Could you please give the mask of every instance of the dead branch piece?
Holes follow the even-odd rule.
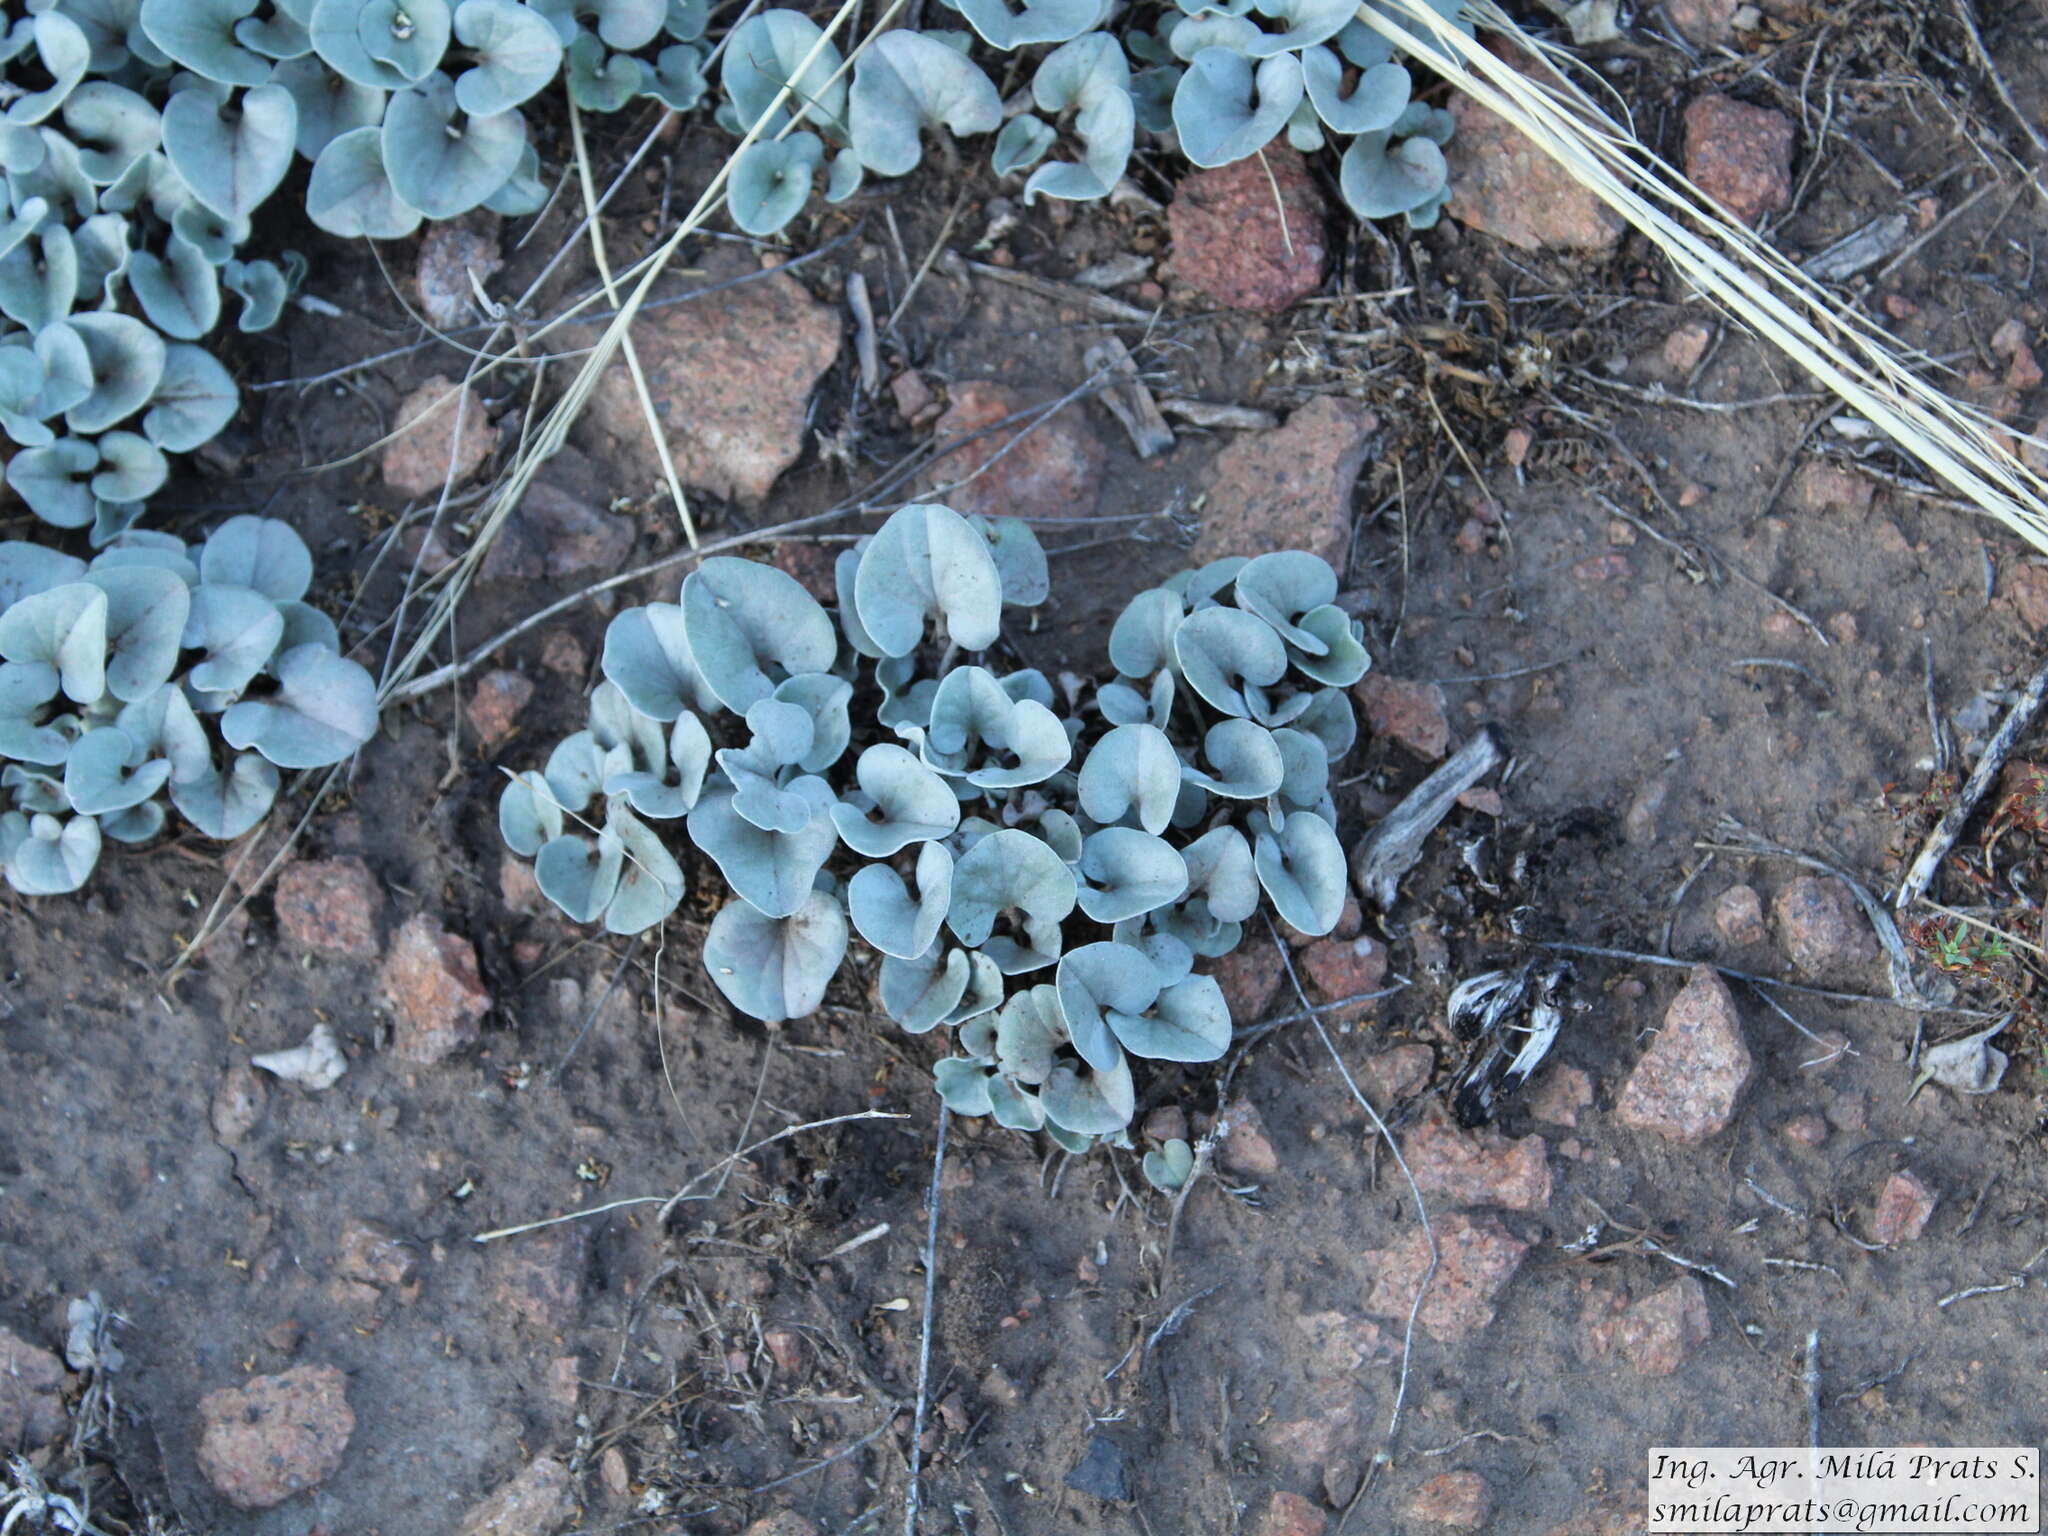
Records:
[[[1905,242],[1910,226],[1910,218],[1902,212],[1880,217],[1833,244],[1804,263],[1802,269],[1807,276],[1823,282],[1841,282],[1893,255]]]
[[[1252,407],[1180,398],[1163,398],[1158,401],[1160,411],[1187,421],[1195,426],[1209,429],[1270,430],[1279,426],[1279,417],[1274,413]]]
[[[1419,860],[1425,840],[1451,811],[1457,797],[1504,761],[1501,746],[1490,728],[1480,730],[1415,789],[1376,827],[1363,846],[1354,873],[1354,884],[1383,910],[1390,910],[1397,898],[1399,881]]]
[[[1938,871],[1972,814],[2048,697],[2048,662],[2044,662],[2030,679],[2019,699],[2014,702],[1948,810],[1944,813],[1930,833],[1900,883],[1893,905],[1895,910],[1903,911],[1926,894]]]
[[[1099,318],[1125,324],[1150,325],[1155,317],[1153,312],[1095,292],[1031,274],[970,260],[953,251],[948,251],[940,259],[939,266],[949,276],[963,280],[969,275],[985,277],[1023,290],[1050,302],[1072,306]]]
[[[1644,952],[1558,941],[1539,942],[1536,947],[1559,953],[1573,954],[1686,970],[1705,963],[1724,978],[1801,993],[1832,1001],[1893,1006],[1915,1012],[1954,1014],[1967,1017],[1990,1017],[1978,1010],[1959,1009],[1921,999],[1912,1001],[1834,989],[1741,971],[1705,961],[1684,959]]]
[[[861,393],[871,396],[878,390],[880,382],[880,365],[874,317],[864,275],[856,270],[847,275],[845,290],[848,307],[855,324],[856,355],[858,362]]]
[[[1140,458],[1150,458],[1172,447],[1175,439],[1123,342],[1113,335],[1087,348],[1083,360],[1091,372],[1108,376],[1100,399],[1129,434],[1135,451]]]
[[[920,1346],[904,1522],[904,1536],[915,1536],[922,1491],[921,1480],[922,1447],[929,1393],[930,1365],[935,1305],[938,1235],[949,1110],[942,1100],[938,1109],[933,1168],[928,1194],[928,1227],[924,1252],[925,1274],[924,1303],[920,1331]]]

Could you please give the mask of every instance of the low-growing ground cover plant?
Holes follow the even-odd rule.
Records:
[[[1108,645],[1115,675],[1099,684],[1000,667],[1003,609],[1045,601],[1048,563],[1027,525],[912,504],[838,557],[836,619],[793,578],[768,564],[713,556],[684,579],[677,601],[627,609],[611,621],[587,725],[505,786],[498,811],[506,843],[534,861],[539,888],[570,917],[628,935],[659,925],[684,899],[687,877],[662,823],[674,823],[730,892],[711,921],[702,958],[713,983],[740,1011],[772,1023],[816,1010],[857,935],[878,958],[874,988],[888,1015],[914,1033],[951,1028],[956,1051],[936,1065],[937,1089],[952,1110],[1051,1135],[1072,1151],[1124,1133],[1136,1106],[1132,1059],[1187,1063],[1217,1060],[1231,1043],[1232,1018],[1218,983],[1195,967],[1236,947],[1263,902],[1299,933],[1328,933],[1345,903],[1346,869],[1327,783],[1357,730],[1347,690],[1369,667],[1359,625],[1335,605],[1338,579],[1323,559],[1297,550],[1214,562],[1137,596],[1117,620]],[[1163,1150],[1156,1181],[1185,1178],[1177,1153]]]
[[[13,889],[33,896],[79,889],[97,863],[103,840],[145,842],[166,825],[165,801],[210,838],[236,838],[263,819],[279,791],[280,771],[337,763],[369,740],[376,725],[375,687],[366,671],[338,654],[334,623],[302,600],[313,573],[310,555],[295,531],[275,520],[239,515],[224,522],[196,551],[172,536],[136,530],[123,534],[89,562],[29,543],[0,542],[0,869]]]

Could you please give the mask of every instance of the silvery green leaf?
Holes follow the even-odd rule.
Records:
[[[606,830],[617,837],[624,857],[616,890],[603,912],[607,931],[625,935],[636,934],[661,924],[680,902],[687,888],[679,865],[659,837],[616,800],[608,808]]]
[[[847,922],[837,899],[822,891],[812,891],[793,913],[783,918],[768,918],[742,901],[729,902],[713,920],[704,945],[704,966],[721,992],[741,1011],[770,1024],[808,1015],[818,1008],[847,947]]]
[[[1330,48],[1317,46],[1302,52],[1302,68],[1307,96],[1321,120],[1334,132],[1350,135],[1385,131],[1392,126],[1409,104],[1412,82],[1407,70],[1397,63],[1382,62],[1364,69],[1348,95],[1342,90],[1344,64]]]
[[[1353,139],[1340,164],[1340,190],[1351,211],[1361,219],[1387,218],[1423,207],[1439,196],[1447,186],[1448,172],[1441,148],[1428,137],[1414,136],[1391,144],[1388,132],[1361,134]]]
[[[515,109],[482,116],[465,114],[458,103],[455,87],[445,74],[436,71],[415,85],[396,91],[387,106],[382,132],[382,154],[392,190],[408,205],[433,220],[451,219],[478,206],[514,174],[527,141],[526,121]]]
[[[144,758],[164,758],[169,764],[172,784],[201,778],[212,772],[211,750],[205,731],[182,688],[168,684],[153,694],[123,706],[113,723],[130,737]]]
[[[1297,56],[1283,52],[1253,65],[1249,57],[1218,47],[1204,47],[1193,56],[1175,91],[1174,122],[1186,157],[1199,167],[1212,168],[1251,156],[1280,132],[1304,95],[1301,69]]]
[[[1186,612],[1181,594],[1163,586],[1141,592],[1128,603],[1113,626],[1109,643],[1109,656],[1118,673],[1131,678],[1147,678],[1162,669],[1177,666],[1173,640]]]
[[[1079,825],[1073,816],[1055,806],[1041,812],[1038,819],[1038,835],[1069,865],[1078,865],[1082,856],[1084,839]]]
[[[1292,658],[1296,669],[1325,687],[1348,688],[1360,680],[1370,668],[1370,658],[1363,644],[1363,626],[1333,604],[1313,609],[1301,616],[1296,627],[1301,631],[1314,636],[1324,648],[1320,653],[1304,648]]]
[[[1211,727],[1205,735],[1203,757],[1214,771],[1205,773],[1191,765],[1184,769],[1187,780],[1223,798],[1238,800],[1259,800],[1278,791],[1286,774],[1283,755],[1271,732],[1250,720],[1230,718]]]
[[[1347,875],[1342,847],[1329,824],[1309,810],[1289,813],[1277,834],[1270,830],[1260,830],[1255,843],[1255,866],[1260,883],[1282,918],[1300,932],[1314,937],[1329,933],[1342,913]]]
[[[1093,746],[1077,777],[1080,807],[1098,823],[1112,826],[1132,814],[1146,833],[1159,834],[1170,824],[1181,781],[1182,765],[1167,735],[1152,724],[1124,724],[1114,728]]]
[[[777,8],[756,13],[729,32],[721,66],[721,80],[742,135],[763,119],[762,135],[773,136],[795,115],[801,120],[834,129],[844,121],[848,88],[842,72],[843,54],[829,41],[817,48],[824,30],[796,10]],[[780,106],[773,105],[786,84],[792,87]],[[799,79],[797,69],[808,57],[812,61]]]
[[[1102,0],[1024,0],[1019,11],[1013,14],[1008,0],[946,0],[949,5],[960,11],[983,40],[1005,53],[1030,44],[1066,42],[1098,25],[1106,10]]]
[[[787,790],[805,799],[812,809],[811,819],[801,830],[787,833],[758,828],[737,813],[732,791],[714,789],[704,794],[688,815],[687,827],[692,842],[715,861],[732,889],[768,917],[785,917],[797,911],[838,840],[829,812],[834,796],[823,780],[806,776],[793,780]]]
[[[688,653],[709,689],[724,706],[742,712],[769,695],[785,676],[830,671],[838,644],[830,618],[795,578],[769,565],[719,555],[705,560],[683,582],[681,602]]]
[[[166,814],[160,801],[148,800],[110,815],[98,818],[103,836],[127,844],[139,844],[149,840],[161,832],[166,820]]]
[[[0,789],[12,791],[14,802],[22,810],[32,814],[60,815],[69,813],[72,809],[60,775],[24,767],[18,764],[8,764],[0,773]]]
[[[1100,1071],[1112,1071],[1122,1060],[1114,1029],[1116,1015],[1136,1016],[1152,1006],[1160,991],[1161,980],[1150,957],[1136,947],[1110,942],[1089,943],[1066,953],[1059,962],[1056,984],[1059,1012],[1070,1042],[1086,1063]]]
[[[551,22],[559,38],[566,44],[575,36],[579,18],[596,21],[596,33],[608,47],[626,52],[646,46],[660,34],[672,11],[666,0],[535,0],[535,8]]]
[[[591,731],[574,732],[560,741],[551,752],[544,771],[544,777],[560,807],[568,813],[581,813],[593,797],[604,790],[611,774],[632,772],[630,754],[621,752],[617,763],[608,762],[606,751],[597,744]]]
[[[854,588],[862,555],[870,540],[864,539],[853,546],[842,550],[836,558],[834,567],[835,597],[841,626],[848,644],[857,655],[873,659],[880,658],[883,653],[861,624],[854,598]]]
[[[284,86],[259,83],[242,93],[226,112],[207,91],[190,88],[174,92],[164,108],[161,131],[164,150],[175,170],[204,205],[228,220],[246,220],[277,186],[289,167],[296,143],[296,103]]]
[[[1321,150],[1326,143],[1321,124],[1310,101],[1305,97],[1296,107],[1286,126],[1286,137],[1290,147],[1303,154],[1313,154]]]
[[[610,52],[596,34],[580,31],[565,50],[566,74],[571,99],[584,111],[607,114],[620,110],[645,89],[647,76],[646,66],[634,54]]]
[[[1237,576],[1249,563],[1250,557],[1230,555],[1199,567],[1177,573],[1163,584],[1181,594],[1189,612],[1212,605],[1220,600],[1219,596],[1233,585]]]
[[[989,1015],[1002,1004],[1004,997],[1004,972],[994,957],[994,949],[992,945],[990,950],[970,952],[968,956],[968,983],[961,998],[947,1015],[943,1022],[951,1026],[958,1026]]]
[[[75,21],[58,11],[46,10],[27,20],[42,68],[52,82],[45,90],[18,93],[6,107],[6,122],[23,127],[39,124],[56,111],[85,78],[93,52],[85,34]]]
[[[705,683],[690,654],[680,605],[654,603],[621,611],[607,627],[601,666],[606,678],[616,685],[638,711],[658,721],[673,720],[690,708],[716,713],[720,703]]]
[[[1328,791],[1329,765],[1327,753],[1320,739],[1306,732],[1290,729],[1282,729],[1272,732],[1272,738],[1279,751],[1284,767],[1283,778],[1277,792],[1281,800],[1291,808],[1306,809],[1316,806]]]
[[[157,492],[168,477],[168,463],[162,451],[140,434],[124,431],[103,433],[97,442],[98,467],[88,486],[98,504],[139,502]],[[96,528],[96,536],[106,529],[104,517]]]
[[[1326,688],[1313,692],[1307,706],[1293,722],[1294,728],[1316,736],[1323,744],[1329,762],[1333,764],[1342,759],[1355,744],[1357,731],[1355,712],[1348,693],[1340,689]]]
[[[911,171],[922,158],[922,130],[943,125],[957,138],[993,132],[1002,125],[1002,104],[993,84],[975,64],[943,43],[914,31],[899,29],[880,33],[859,56],[849,96],[848,123],[851,145],[865,167],[884,175],[899,176]]]
[[[1113,682],[1100,686],[1096,696],[1096,703],[1105,720],[1116,726],[1153,722],[1146,697],[1128,684],[1121,682]]]
[[[703,71],[705,56],[703,50],[689,43],[676,43],[662,49],[652,68],[646,70],[642,92],[677,112],[689,112],[701,102],[709,88],[709,82]]]
[[[244,513],[230,518],[207,537],[199,557],[200,579],[206,583],[247,587],[279,603],[301,599],[310,586],[313,569],[311,556],[303,540],[288,523]]]
[[[1130,70],[1119,43],[1105,32],[1091,32],[1063,44],[1044,59],[1034,77],[1033,96],[1040,110],[1055,117],[1068,110],[1075,111],[1074,128],[1084,142],[1081,162],[1054,162],[1037,168],[1026,182],[1024,196],[1027,205],[1041,194],[1067,200],[1089,200],[1106,197],[1124,173],[1134,144],[1136,117],[1130,86]]]
[[[224,367],[200,346],[176,342],[165,349],[163,364],[141,424],[145,435],[167,452],[191,452],[215,436],[226,424],[238,406],[238,389]]]
[[[1183,620],[1174,635],[1174,652],[1180,673],[1199,696],[1216,709],[1231,716],[1243,716],[1251,712],[1243,690],[1246,684],[1263,688],[1280,681],[1287,668],[1286,648],[1270,624],[1250,613],[1218,606],[1196,611]]]
[[[534,876],[542,893],[573,921],[587,923],[598,920],[618,890],[624,862],[623,844],[608,827],[594,839],[579,832],[565,832],[552,838],[540,848],[534,864]]]
[[[1041,984],[1020,990],[1003,1005],[996,1018],[996,1053],[1004,1073],[1029,1086],[1043,1083],[1053,1067],[1054,1053],[1067,1040],[1066,1029],[1058,1004],[1056,986]]]
[[[375,682],[363,667],[318,645],[302,645],[278,655],[273,668],[279,684],[276,694],[263,700],[236,702],[221,717],[222,738],[238,749],[253,748],[278,767],[294,769],[321,767],[337,763],[364,746],[375,735],[378,711]]]
[[[997,136],[991,155],[991,167],[998,176],[1006,176],[1027,171],[1045,156],[1057,141],[1057,130],[1031,113],[1022,113],[1007,122]]]
[[[904,657],[922,641],[926,618],[940,617],[953,644],[974,652],[992,645],[1000,631],[1002,579],[988,542],[958,514],[943,506],[912,504],[894,512],[862,554],[853,585],[862,628],[886,657]]]
[[[606,794],[625,794],[636,812],[657,819],[673,819],[687,813],[696,804],[713,759],[713,745],[700,719],[686,710],[676,717],[669,739],[666,763],[659,767],[609,775],[602,786]]]
[[[0,259],[0,311],[33,333],[67,318],[76,302],[81,281],[74,239],[67,226],[52,221],[31,232]]]
[[[109,599],[99,587],[82,581],[50,588],[14,603],[0,618],[0,660],[26,667],[43,668],[45,679],[54,678],[67,698],[84,705],[97,701],[105,691]]]
[[[515,108],[545,87],[560,70],[563,46],[553,26],[535,10],[514,0],[463,0],[453,11],[452,24],[455,39],[472,52],[473,65],[454,82],[457,105],[469,116],[489,116]]]
[[[157,57],[139,23],[139,0],[61,0],[59,8],[79,26],[90,46],[90,74],[105,77],[121,73],[134,57],[153,67],[169,61]],[[17,56],[33,39],[16,24],[17,34],[0,51],[0,55]],[[131,44],[141,45],[131,54]]]
[[[878,992],[884,1008],[891,1018],[910,1033],[925,1033],[943,1023],[966,994],[971,973],[967,952],[935,944],[924,955],[910,959],[885,955],[880,969]]]
[[[72,740],[67,730],[38,720],[58,691],[52,670],[32,664],[0,663],[0,759],[55,768],[61,766],[70,753]]]
[[[190,606],[190,590],[178,573],[146,565],[89,570],[82,579],[107,594],[106,632],[108,657],[105,678],[106,690],[124,703],[142,700],[156,693],[170,678],[175,669]]]
[[[825,672],[794,675],[777,686],[773,697],[778,702],[795,705],[807,713],[812,726],[810,747],[795,762],[805,773],[823,773],[840,759],[851,740],[850,704],[853,686],[843,678]]]
[[[194,197],[181,204],[170,218],[173,232],[197,249],[208,262],[216,266],[224,265],[242,245],[250,239],[252,228],[249,219],[224,216]]]
[[[66,423],[74,433],[97,433],[112,427],[146,403],[165,377],[168,354],[165,342],[143,322],[117,313],[94,312],[71,316],[69,327],[83,341],[92,377],[92,391],[65,412]]]
[[[241,836],[261,821],[273,805],[279,786],[278,769],[255,753],[238,755],[228,773],[215,772],[209,763],[206,773],[183,779],[174,775],[168,791],[173,805],[183,817],[209,837],[226,841]]]
[[[1261,14],[1284,23],[1285,31],[1278,33],[1262,32],[1251,50],[1254,57],[1262,58],[1307,49],[1335,37],[1358,15],[1355,0],[1255,0],[1254,9]]]
[[[841,839],[854,851],[870,858],[885,858],[914,842],[931,842],[949,836],[960,822],[959,802],[943,779],[907,750],[894,744],[878,743],[865,749],[855,765],[859,793],[833,806],[831,816]]]
[[[684,43],[696,42],[704,36],[708,25],[710,9],[709,0],[668,0],[662,28],[668,35]]]
[[[1337,593],[1337,575],[1321,557],[1299,550],[1282,550],[1252,558],[1238,573],[1232,586],[1237,606],[1263,619],[1289,644],[1312,655],[1326,655],[1327,647],[1316,634],[1296,627],[1295,621],[1310,610],[1333,603]]]
[[[825,148],[816,134],[799,131],[780,139],[759,139],[742,149],[734,160],[728,187],[728,203],[735,225],[745,233],[761,237],[777,234],[795,218],[808,200]]]
[[[436,68],[446,49],[452,30],[452,14],[445,0],[317,0],[308,23],[314,49],[328,65],[358,85],[395,91],[425,78]]]
[[[19,541],[0,542],[0,614],[22,599],[78,580],[86,570],[85,562],[46,546]]]
[[[1178,900],[1187,889],[1187,870],[1180,853],[1162,839],[1132,827],[1105,827],[1089,835],[1084,844],[1079,873],[1085,878],[1077,896],[1084,913],[1098,922],[1113,923],[1149,912]]]
[[[377,86],[361,84],[337,73],[315,54],[277,63],[269,78],[291,94],[296,105],[295,150],[308,161],[317,161],[328,145],[344,133],[381,125],[388,93]]]
[[[1193,1170],[1194,1154],[1185,1139],[1171,1138],[1156,1149],[1146,1152],[1141,1161],[1141,1172],[1149,1184],[1164,1193],[1176,1193],[1184,1187]]]
[[[1045,842],[1017,829],[1002,829],[979,840],[956,864],[947,923],[961,943],[977,949],[988,943],[998,915],[1013,910],[1021,913],[1030,951],[1046,960],[1060,953],[1060,925],[1077,904],[1078,888],[1073,872]],[[1017,969],[1005,964],[1005,972],[1015,974]]]
[[[952,1057],[941,1059],[933,1067],[935,1085],[942,1100],[953,1113],[969,1117],[989,1115],[993,1108],[990,1091],[995,1070],[992,1064],[984,1060]]]
[[[1192,949],[1183,939],[1169,932],[1157,931],[1144,934],[1134,941],[1123,938],[1121,923],[1115,932],[1118,942],[1134,942],[1151,960],[1163,988],[1171,987],[1191,975],[1194,957]],[[1130,919],[1135,924],[1140,919]]]
[[[119,285],[130,265],[130,220],[122,214],[102,213],[83,221],[74,234],[74,251],[77,261],[81,300],[89,302],[97,300],[101,307],[109,307],[118,302]]]
[[[66,823],[49,814],[37,814],[29,820],[28,835],[15,844],[8,858],[5,871],[10,886],[24,895],[51,895],[68,893],[81,887],[97,862],[101,845],[100,826],[89,816],[75,816]]]
[[[1048,1131],[1073,1151],[1086,1151],[1088,1142],[1069,1143],[1057,1134],[1063,1130],[1075,1136],[1111,1135],[1128,1125],[1135,1108],[1135,1094],[1129,1064],[1120,1056],[1112,1069],[1102,1070],[1065,1063],[1054,1066],[1039,1097],[1049,1124]]]
[[[274,4],[271,15],[264,17],[250,16],[235,24],[235,38],[240,44],[270,60],[280,61],[310,55],[312,47],[310,33],[306,24],[311,12],[311,5],[299,5],[305,16],[294,15],[292,7]]]
[[[1219,983],[1213,977],[1189,975],[1163,988],[1149,1010],[1139,1015],[1119,1011],[1106,1015],[1122,1046],[1132,1054],[1149,1059],[1182,1062],[1204,1062],[1220,1059],[1231,1043],[1231,1018]]]
[[[965,777],[969,783],[984,789],[1003,789],[1044,782],[1071,760],[1071,741],[1056,715],[1032,698],[1014,698],[982,667],[961,667],[948,674],[932,697],[929,728],[898,727],[898,734],[919,742],[925,763],[950,777]],[[1007,766],[1000,759],[1006,756],[1016,760]]]
[[[231,259],[222,270],[222,280],[226,288],[243,300],[237,323],[237,328],[245,334],[266,331],[278,321],[293,282],[278,264],[266,260],[244,261]]]
[[[1030,1133],[1043,1129],[1045,1125],[1045,1114],[1037,1096],[1004,1077],[998,1075],[987,1085],[993,1119],[1006,1128]]]
[[[381,127],[371,125],[340,132],[319,150],[307,191],[306,212],[315,224],[328,232],[347,238],[397,239],[409,235],[421,223],[422,213],[397,193],[386,168]]]
[[[219,85],[250,86],[263,84],[269,76],[270,60],[243,46],[236,38],[237,24],[257,10],[257,0],[143,0],[138,19],[143,33],[173,61]]]
[[[146,801],[166,784],[172,765],[164,758],[147,759],[127,733],[112,725],[89,730],[72,746],[65,765],[64,790],[72,808],[81,815],[98,816],[119,812]]]
[[[882,658],[875,667],[875,679],[884,699],[876,714],[878,723],[901,734],[909,727],[921,729],[929,725],[933,705],[939,685],[939,679],[915,676],[915,659],[907,656]]]
[[[927,953],[935,942],[950,903],[954,858],[941,842],[928,842],[920,846],[916,870],[917,896],[913,899],[901,876],[889,864],[868,864],[854,875],[847,890],[847,904],[855,929],[879,952],[913,960]]]
[[[63,117],[70,137],[80,146],[79,169],[97,186],[113,184],[139,160],[157,147],[160,136],[160,114],[144,97],[108,79],[94,79],[81,84],[64,104]]]
[[[129,262],[128,282],[149,321],[167,336],[193,341],[212,330],[220,315],[219,275],[194,244],[173,233],[167,243],[168,259],[146,250],[133,253]]]
[[[512,851],[526,858],[533,858],[547,842],[562,835],[565,827],[563,812],[546,778],[534,770],[525,770],[508,781],[499,798],[498,818],[501,837]]]
[[[207,656],[189,674],[190,685],[208,694],[232,694],[240,691],[264,668],[275,652],[283,632],[283,620],[273,601],[251,588],[221,584],[203,584],[191,593],[188,615],[182,639],[182,648],[203,650]]]
[[[68,436],[43,447],[18,450],[6,465],[6,482],[41,520],[59,528],[81,527],[92,521],[93,498],[87,477],[98,464],[98,449],[89,441]]]

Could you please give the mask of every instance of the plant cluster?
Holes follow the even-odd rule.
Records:
[[[683,581],[677,602],[629,608],[611,621],[587,725],[505,786],[498,813],[505,842],[534,861],[539,888],[571,918],[629,935],[659,924],[685,896],[684,870],[653,823],[678,822],[733,892],[709,924],[703,962],[714,984],[742,1012],[773,1023],[818,1009],[855,932],[880,956],[875,992],[888,1015],[915,1034],[950,1026],[958,1051],[936,1065],[937,1090],[955,1111],[1050,1134],[1073,1151],[1125,1130],[1136,1104],[1130,1060],[1210,1062],[1229,1047],[1233,1024],[1220,986],[1194,964],[1232,951],[1264,899],[1302,934],[1328,933],[1345,902],[1346,872],[1327,775],[1356,737],[1347,688],[1369,668],[1359,626],[1335,605],[1337,578],[1323,559],[1297,550],[1215,562],[1138,595],[1116,621],[1108,646],[1116,677],[1101,684],[993,668],[1005,606],[1037,606],[1049,594],[1046,557],[1026,524],[912,504],[837,558],[837,620],[793,578],[766,563],[708,558]]]
[[[339,656],[334,623],[302,600],[312,574],[311,556],[294,530],[275,520],[240,515],[224,522],[196,552],[171,535],[141,531],[123,533],[89,563],[31,543],[0,542],[0,867],[13,889],[34,896],[79,889],[96,864],[104,838],[133,843],[153,837],[165,824],[164,797],[203,834],[224,839],[240,836],[268,813],[279,788],[279,771],[337,763],[371,738],[377,717],[374,682],[360,666]]]

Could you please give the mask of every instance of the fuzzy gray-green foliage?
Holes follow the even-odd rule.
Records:
[[[885,1011],[911,1032],[951,1029],[956,1050],[936,1067],[938,1090],[955,1111],[1050,1135],[1072,1150],[1124,1133],[1135,1107],[1132,1061],[1206,1062],[1228,1049],[1233,1025],[1220,986],[1194,966],[1233,950],[1263,901],[1301,933],[1328,933],[1345,902],[1346,870],[1327,782],[1356,735],[1347,690],[1369,667],[1358,626],[1335,605],[1338,579],[1324,560],[1297,550],[1212,563],[1136,597],[1116,623],[1109,645],[1115,676],[1098,685],[997,668],[1004,610],[1046,600],[1047,560],[1025,524],[912,504],[838,558],[836,618],[793,578],[767,564],[714,556],[686,577],[676,601],[628,609],[611,622],[587,725],[505,786],[498,811],[506,843],[534,861],[539,888],[572,918],[635,934],[662,922],[686,894],[684,867],[659,825],[674,822],[731,892],[709,926],[703,961],[714,984],[741,1011],[772,1023],[817,1010],[856,933],[879,957],[875,987]],[[1186,1177],[1170,1158],[1158,1178]]]
[[[225,839],[242,835],[266,815],[279,789],[279,771],[337,763],[370,739],[376,724],[375,684],[360,666],[338,655],[333,623],[302,600],[312,575],[312,559],[296,533],[283,523],[247,515],[229,518],[195,551],[168,534],[123,533],[89,563],[27,542],[0,543],[0,871],[19,893],[48,896],[78,889],[94,869],[104,838],[133,843],[153,838],[166,824],[165,799],[204,835]]]

